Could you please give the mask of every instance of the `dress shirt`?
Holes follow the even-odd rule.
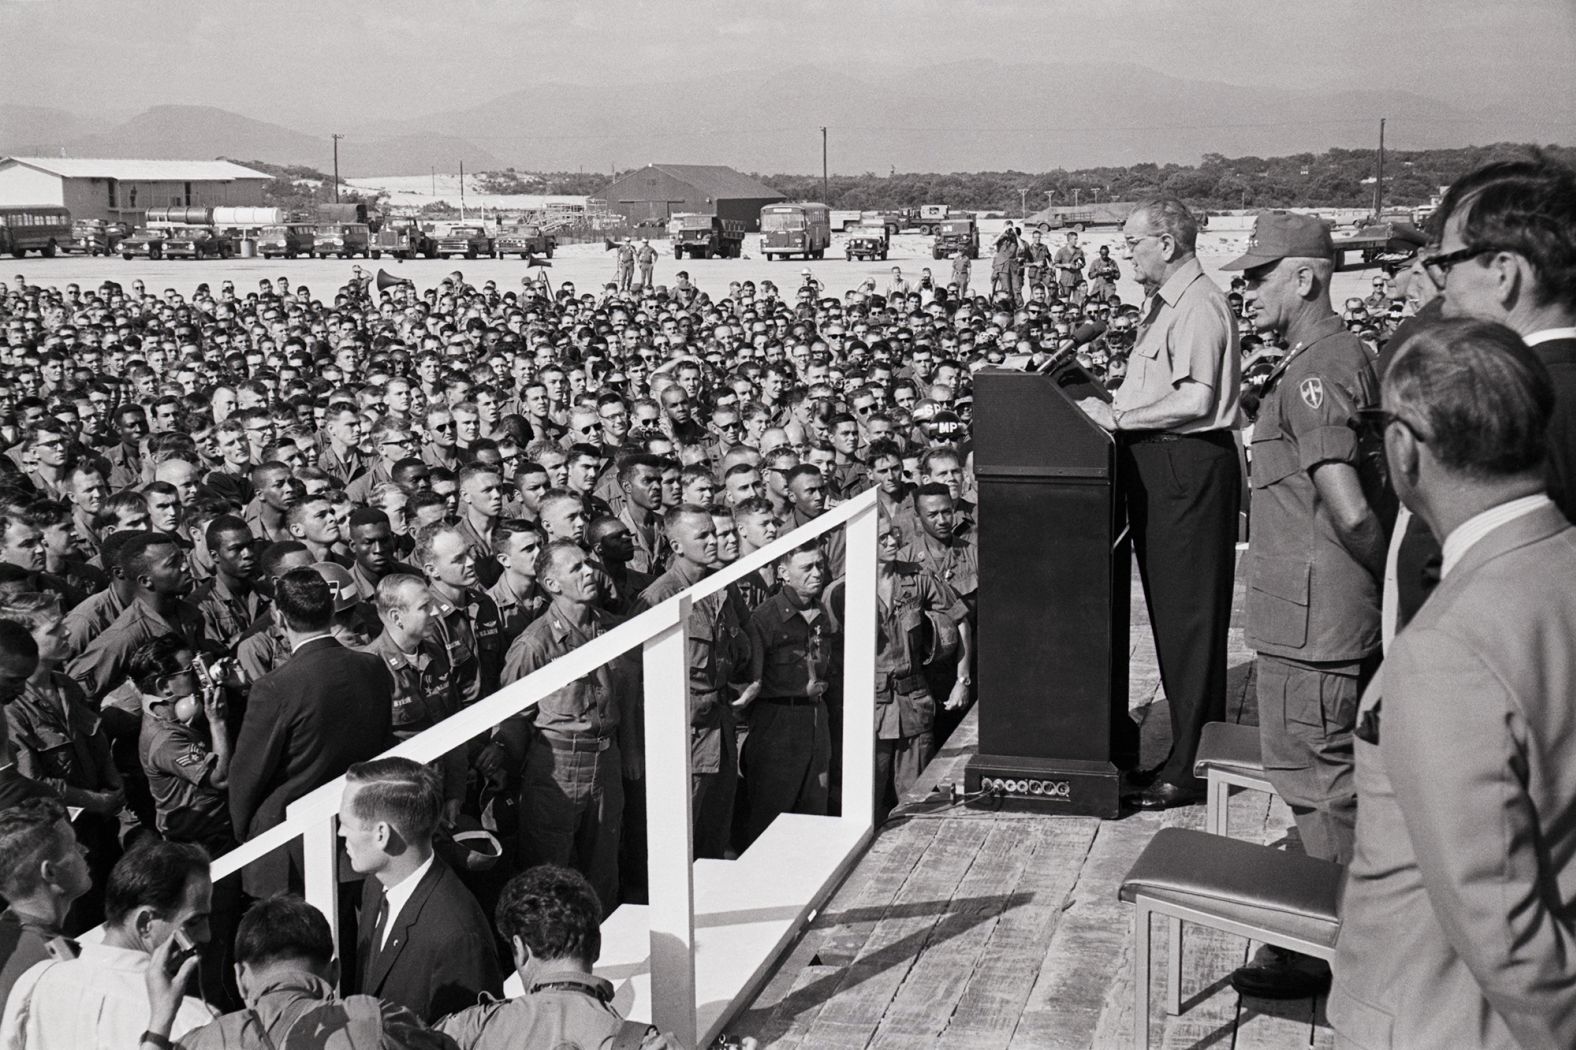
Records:
[[[387,944],[388,937],[401,910],[414,893],[422,879],[432,866],[434,853],[427,860],[408,876],[392,887],[386,887],[384,891],[384,899],[387,911],[383,926],[379,950]]]
[[[1501,504],[1479,513],[1457,527],[1445,538],[1442,549],[1441,579],[1445,578],[1471,547],[1498,528],[1552,503],[1545,493],[1540,492]]]
[[[290,654],[293,655],[303,646],[311,642],[325,638],[332,637],[332,633],[327,630],[319,634],[315,634],[309,637],[301,639],[293,644],[290,649]]]

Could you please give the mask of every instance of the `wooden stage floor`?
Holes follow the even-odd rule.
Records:
[[[964,764],[975,748],[976,725],[972,713],[833,896],[728,1030],[774,1048],[913,1048],[1099,1050],[1132,1046],[1132,909],[1117,899],[1119,881],[1160,826],[1204,827],[1203,804],[1162,813],[1136,813],[1119,820],[994,813],[924,804],[933,786],[950,780],[962,788]],[[1154,924],[1151,1045],[1176,1050],[1276,1050],[1334,1045],[1319,1001],[1276,1002],[1240,998],[1225,978],[1250,956],[1251,946],[1242,938],[1190,926],[1184,945],[1183,1015],[1169,1018],[1162,1005],[1165,923]],[[1169,726],[1142,595],[1134,579],[1130,701],[1143,727],[1145,764],[1153,764],[1165,750]],[[1296,836],[1285,804],[1259,793],[1238,793],[1231,802],[1232,835],[1278,845]],[[1251,657],[1243,642],[1239,577],[1231,636],[1229,720],[1254,724]]]

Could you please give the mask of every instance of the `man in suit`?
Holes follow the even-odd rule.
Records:
[[[1576,684],[1576,533],[1546,493],[1547,429],[1556,405],[1548,370],[1512,329],[1490,322],[1456,318],[1420,332],[1397,355],[1387,376],[1382,411],[1365,413],[1380,427],[1397,494],[1443,543],[1442,578],[1437,591],[1399,635],[1359,707],[1356,737],[1357,824],[1328,1013],[1341,1046],[1353,1048],[1569,1048],[1576,1043],[1576,710],[1568,701]]]
[[[381,657],[347,649],[330,634],[335,598],[324,578],[314,568],[290,570],[275,583],[275,602],[292,655],[283,665],[261,677],[252,687],[230,770],[230,804],[234,830],[247,840],[284,821],[288,804],[341,775],[354,763],[372,758],[394,744],[391,726],[394,685]],[[247,868],[243,876],[246,892],[261,898],[291,888],[291,881],[299,882],[300,854],[298,845],[288,857],[278,850]]]
[[[1437,250],[1425,250],[1418,262],[1438,292],[1443,317],[1477,317],[1499,322],[1517,331],[1547,368],[1552,378],[1555,399],[1545,467],[1549,495],[1568,519],[1576,523],[1576,170],[1542,158],[1491,163],[1465,176],[1451,186],[1440,207],[1440,237]],[[1430,592],[1436,575],[1426,570],[1428,583],[1417,589],[1402,581],[1399,620],[1403,625]],[[1430,570],[1438,561],[1414,554],[1410,560],[1428,561]],[[1417,543],[1415,520],[1406,543]]]
[[[480,992],[501,996],[503,982],[487,916],[453,870],[435,855],[432,841],[440,820],[443,791],[440,775],[428,767],[408,759],[385,757],[350,768],[341,805],[339,830],[352,868],[365,878],[357,937],[358,991],[406,1007],[427,1022],[475,1004]]]

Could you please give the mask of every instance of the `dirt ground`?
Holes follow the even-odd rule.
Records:
[[[457,269],[473,285],[494,279],[502,291],[518,287],[527,269],[518,259],[436,260],[244,259],[155,262],[72,255],[53,258],[0,259],[0,281],[19,273],[30,283],[60,286],[73,282],[88,288],[110,278],[125,285],[140,276],[151,291],[173,288],[187,296],[200,282],[216,286],[228,278],[242,294],[262,278],[286,275],[293,284],[305,283],[317,297],[326,299],[349,278],[353,264],[375,272],[381,267],[426,289]],[[726,293],[730,281],[771,279],[787,295],[802,283],[801,271],[807,266],[830,294],[838,295],[872,277],[884,291],[893,266],[901,266],[905,279],[916,280],[925,266],[943,283],[950,278],[950,261],[931,258],[929,238],[914,233],[896,236],[888,261],[844,261],[841,234],[834,234],[832,246],[823,261],[769,261],[757,254],[758,236],[747,235],[742,259],[674,260],[665,240],[652,239],[660,254],[654,271],[657,284],[671,284],[678,270],[686,270],[695,284],[715,297]],[[552,262],[550,276],[555,286],[569,280],[579,292],[593,291],[615,278],[614,254],[596,243],[561,246]],[[1218,267],[1244,250],[1247,230],[1210,231],[1200,235],[1199,256],[1207,272],[1225,287],[1230,281]],[[1130,276],[1130,265],[1120,257],[1120,234],[1114,231],[1089,231],[1079,239],[1092,258],[1101,244],[1109,245],[1124,273],[1117,290],[1125,302],[1139,302],[1140,290]],[[1337,308],[1346,295],[1369,293],[1372,271],[1337,273],[1333,288]],[[970,287],[977,292],[989,289],[990,265],[988,257],[973,261]],[[1000,228],[1000,222],[987,222],[981,230],[985,246]],[[1045,241],[1054,247],[1062,244],[1062,236],[1052,232]]]

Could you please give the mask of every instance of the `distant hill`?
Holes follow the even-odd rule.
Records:
[[[41,152],[82,157],[133,157],[155,159],[208,159],[223,155],[266,158],[278,165],[302,165],[331,170],[333,165],[332,140],[210,106],[167,105],[154,107],[110,127],[85,121],[63,112],[12,106],[0,107],[0,154]],[[340,142],[341,176],[426,173],[433,163],[454,165],[460,159],[479,169],[505,166],[494,154],[449,135],[406,130],[394,135],[361,140],[349,136]]]

